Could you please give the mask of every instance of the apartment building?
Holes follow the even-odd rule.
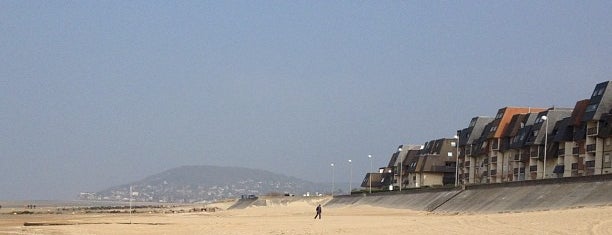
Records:
[[[472,154],[476,152],[473,151],[476,142],[480,137],[486,125],[493,121],[493,117],[480,116],[472,118],[467,128],[457,131],[457,135],[459,139],[459,178],[461,184],[465,184],[470,182],[474,182],[475,168],[476,164],[472,158]]]
[[[499,109],[495,117],[474,117],[467,128],[457,130],[457,138],[444,138],[427,142],[422,148],[400,146],[393,155],[387,168],[392,174],[393,184],[397,188],[408,188],[454,184],[457,174],[459,184],[471,184],[494,183],[551,178],[583,176],[612,173],[612,84],[610,80],[596,85],[589,99],[577,101],[573,108],[560,108],[506,107]]]
[[[507,164],[509,158],[500,151],[500,149],[502,142],[502,136],[506,131],[513,116],[519,114],[523,114],[540,112],[546,109],[541,108],[521,107],[506,107],[498,110],[494,120],[489,123],[484,127],[483,132],[478,140],[475,142],[476,148],[472,149],[473,153],[471,159],[469,160],[475,163],[473,180],[468,183],[497,183],[502,182],[504,169],[504,161]]]
[[[530,149],[525,145],[528,135],[533,132],[531,131],[538,115],[537,113],[529,113],[525,114],[518,114],[513,116],[509,125],[502,137],[502,143],[500,149],[504,156],[507,171],[503,175],[506,177],[502,179],[502,182],[511,181],[518,181],[525,180],[525,176],[526,170],[529,165],[530,155],[529,157]]]
[[[525,148],[528,149],[529,163],[529,170],[527,178],[531,180],[547,178],[551,177],[554,170],[557,165],[556,159],[558,154],[559,144],[560,143],[552,141],[557,133],[553,133],[559,130],[555,128],[557,122],[571,116],[572,109],[562,108],[552,108],[545,111],[538,113],[536,120],[531,129],[531,132],[526,134]]]
[[[408,167],[409,172],[410,186],[418,187],[431,186],[454,185],[455,181],[457,145],[456,139],[452,138],[443,138],[426,142],[422,149],[418,153],[416,161],[412,161],[412,166]]]

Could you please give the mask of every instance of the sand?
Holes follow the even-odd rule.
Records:
[[[144,234],[402,234],[577,234],[612,234],[612,206],[588,207],[558,210],[511,213],[479,214],[439,214],[401,209],[392,209],[367,206],[323,207],[323,219],[314,220],[316,201],[295,201],[284,205],[272,205],[233,210],[225,210],[214,212],[177,213],[173,214],[151,213],[121,214],[99,213],[93,214],[49,214],[17,215],[7,214],[5,208],[0,211],[0,234],[125,234],[129,235]],[[56,224],[45,226],[24,226],[25,222],[33,223]]]

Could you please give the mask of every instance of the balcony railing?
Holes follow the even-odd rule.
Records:
[[[587,176],[594,175],[595,173],[595,169],[593,168],[588,168],[585,172]]]
[[[590,168],[594,168],[595,166],[595,162],[594,160],[592,161],[587,161],[585,162],[585,166],[588,168],[586,169]]]
[[[594,136],[598,134],[598,127],[590,127],[592,128],[588,128],[587,131],[587,136]]]
[[[586,148],[587,152],[591,153],[596,151],[596,144],[590,144],[586,146]]]
[[[514,174],[525,173],[525,168],[514,168]]]
[[[455,167],[453,166],[432,166],[431,169],[434,172],[455,172]]]
[[[493,139],[492,146],[492,150],[499,150],[499,141],[500,140],[496,139],[494,141]]]

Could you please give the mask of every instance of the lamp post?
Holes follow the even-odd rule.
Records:
[[[332,171],[332,187],[331,194],[333,198],[334,192],[334,177],[335,179],[334,174],[334,163],[332,163],[330,164]]]
[[[133,190],[131,185],[130,184],[129,191],[130,196],[129,199],[129,223],[132,224],[132,200]]]
[[[403,156],[401,155],[402,147],[398,148],[398,154],[400,158],[399,165],[400,170],[399,179],[399,191],[403,190],[402,189],[403,180],[402,182],[403,167]]]
[[[546,170],[547,152],[547,146],[548,128],[548,120],[547,116],[542,116],[541,119],[545,121],[545,134],[544,151],[543,169],[543,172],[542,179],[546,178]]]
[[[456,165],[455,182],[455,187],[459,186],[458,185],[458,179],[459,173],[458,175],[459,153],[459,135],[455,135],[454,137],[457,141],[456,142]]]
[[[349,165],[350,174],[349,181],[349,195],[351,195],[352,191],[352,163],[351,165],[352,161],[352,160],[349,159],[348,161]]]
[[[368,155],[368,157],[370,161],[370,166],[369,181],[369,192],[371,195],[372,191],[372,183],[371,185],[372,181],[372,155]]]

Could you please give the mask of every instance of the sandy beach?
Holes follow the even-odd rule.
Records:
[[[480,214],[439,214],[401,209],[394,209],[366,206],[323,207],[323,219],[314,219],[315,207],[320,201],[301,201],[297,200],[284,205],[271,205],[232,210],[221,210],[214,212],[158,213],[141,212],[130,215],[125,213],[53,214],[37,214],[19,215],[9,214],[5,208],[0,216],[0,234],[126,234],[130,235],[145,234],[396,234],[400,233],[415,234],[580,234],[612,234],[612,206],[585,207],[557,210],[510,213]],[[25,222],[46,224],[42,226],[24,226]],[[212,205],[220,208],[229,207],[230,203]]]

